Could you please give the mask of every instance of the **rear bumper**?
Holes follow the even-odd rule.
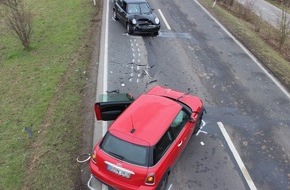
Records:
[[[95,165],[91,160],[90,162],[90,166],[92,175],[98,180],[104,184],[113,188],[117,190],[153,190],[157,187],[155,186],[142,186],[144,185],[139,186],[135,186],[131,184],[127,183],[125,183],[122,181],[116,179],[113,175],[111,176],[109,176],[101,171],[97,165]]]

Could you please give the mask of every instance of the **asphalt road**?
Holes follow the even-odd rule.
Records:
[[[108,2],[109,7],[104,7],[104,12],[109,11],[108,16],[104,15],[103,26],[102,48],[100,61],[98,94],[118,89],[122,92],[130,92],[136,97],[156,84],[183,91],[192,90],[192,94],[199,96],[204,100],[207,112],[204,118],[205,125],[198,136],[193,136],[186,149],[171,174],[168,189],[174,190],[205,189],[226,189],[230,190],[257,189],[265,190],[280,189],[290,189],[290,145],[289,141],[290,131],[290,96],[272,76],[265,71],[253,56],[195,1],[191,0],[167,0],[155,1],[151,0],[150,2],[156,14],[161,18],[161,12],[165,20],[161,19],[162,28],[159,36],[130,36],[125,33],[125,27],[118,22],[112,19],[112,1]],[[106,128],[102,129],[104,123],[96,123],[95,142],[99,139]],[[91,184],[96,189],[106,189],[94,179]],[[228,133],[230,141],[225,137]],[[226,133],[222,132],[224,126]]]

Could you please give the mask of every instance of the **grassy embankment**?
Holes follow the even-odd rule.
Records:
[[[207,8],[221,23],[253,53],[264,65],[269,71],[271,73],[276,77],[290,90],[290,62],[289,64],[290,56],[289,52],[290,46],[290,39],[287,40],[281,52],[279,49],[279,31],[262,20],[258,17],[251,13],[250,21],[247,22],[243,20],[243,17],[240,13],[242,12],[240,7],[235,3],[231,10],[217,4],[213,9],[213,0],[200,0],[201,4]]]
[[[17,40],[6,33],[1,23],[0,28],[0,145],[0,189],[6,190],[25,189],[76,189],[79,175],[78,165],[75,160],[76,155],[79,151],[82,130],[81,105],[82,97],[81,92],[84,87],[87,74],[86,70],[89,62],[89,53],[85,44],[88,39],[87,34],[91,19],[96,8],[91,1],[76,0],[72,1],[66,0],[61,1],[53,0],[27,0],[34,15],[32,47],[30,51],[23,50],[23,48]],[[33,130],[31,138],[25,128]]]

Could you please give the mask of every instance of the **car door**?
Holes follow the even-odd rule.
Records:
[[[186,146],[187,143],[191,136],[192,132],[192,123],[190,122],[189,115],[185,110],[181,110],[176,117],[172,123],[171,122],[170,130],[174,139],[173,148],[175,153],[174,156],[175,157],[174,160],[177,161],[178,157],[179,157]]]
[[[94,107],[97,120],[109,121],[114,120],[134,101],[134,98],[129,94],[108,94],[106,95],[99,95],[99,98],[97,98],[101,101],[96,102]]]
[[[127,3],[122,0],[118,0],[116,3],[115,9],[116,11],[117,17],[119,18],[120,22],[125,23],[126,23],[126,11]]]
[[[162,171],[161,173],[162,177],[164,173],[168,168],[168,167],[172,167],[176,162],[184,149],[190,137],[190,126],[189,117],[188,113],[183,110],[180,110],[180,111],[175,118],[168,129],[156,145],[154,149],[153,155],[154,164],[159,163],[159,172]]]

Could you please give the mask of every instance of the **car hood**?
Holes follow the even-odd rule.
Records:
[[[138,20],[144,20],[142,19],[146,20],[149,20],[153,22],[154,22],[154,20],[156,17],[156,15],[152,13],[151,14],[147,14],[135,15],[130,15],[129,18],[131,19],[135,18],[138,22]]]

